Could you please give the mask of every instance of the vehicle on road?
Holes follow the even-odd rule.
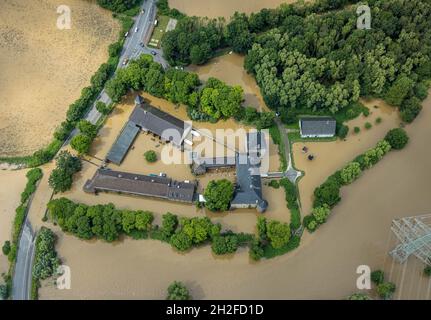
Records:
[[[139,45],[142,47],[144,47],[144,43],[142,41]]]
[[[157,18],[154,22],[154,26],[157,26],[158,24],[158,22]]]
[[[128,37],[129,33],[130,32],[126,32],[125,35],[125,37]]]
[[[142,9],[141,12],[143,15],[145,13],[145,9]]]
[[[127,57],[125,60],[124,58],[123,64],[124,66],[128,64],[129,60]]]
[[[139,28],[138,30],[138,27],[135,28],[135,33],[138,32]]]
[[[157,52],[155,51],[151,51],[151,54],[155,56],[156,54],[157,56]]]

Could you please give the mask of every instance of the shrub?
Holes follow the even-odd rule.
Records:
[[[264,255],[264,249],[263,249],[261,241],[258,240],[260,239],[253,239],[253,240],[250,247],[249,255],[251,259],[255,261],[259,261]]]
[[[2,251],[5,256],[9,256],[7,255],[9,254],[11,250],[11,246],[10,241],[5,241],[2,247]]]
[[[431,277],[431,266],[426,266],[428,267],[425,267],[424,271],[424,275],[428,277]]]
[[[97,133],[97,126],[94,125],[90,122],[86,120],[80,120],[77,126],[81,133],[87,136],[92,139],[93,139],[96,137]]]
[[[155,151],[151,150],[144,152],[144,156],[147,162],[153,163],[157,161],[157,155]]]
[[[8,261],[12,263],[13,262],[16,260],[17,249],[16,245],[12,244],[11,249],[8,255]]]
[[[238,240],[236,236],[234,235],[229,235],[225,236],[218,236],[213,239],[212,244],[212,251],[217,255],[221,255],[228,254],[236,252],[236,251],[238,247]]]
[[[372,282],[376,285],[378,285],[384,282],[384,272],[381,270],[376,270],[371,273],[371,278]]]
[[[402,120],[408,123],[410,123],[418,116],[422,109],[421,101],[417,98],[415,97],[411,97],[413,98],[407,99],[402,103],[402,104],[400,108],[401,112],[400,115]]]
[[[329,205],[329,207],[333,207],[341,200],[340,193],[340,186],[338,182],[334,179],[329,179],[326,181],[313,192],[315,197],[313,207],[317,207],[321,206],[325,204]]]
[[[370,122],[366,122],[364,127],[366,127],[364,128],[368,130],[372,128],[372,124]]]
[[[404,148],[408,142],[409,138],[405,130],[401,128],[397,128],[390,130],[385,137],[385,140],[390,144],[393,149],[399,150]]]
[[[381,297],[383,299],[388,300],[386,299],[391,299],[396,289],[396,285],[390,282],[385,282],[380,284],[377,287],[377,292],[380,298]]]
[[[370,110],[369,109],[365,107],[363,110],[363,114],[366,118],[367,117],[370,115]]]
[[[175,280],[168,288],[168,294],[166,299],[169,300],[190,300],[192,299],[190,294],[188,290],[184,284],[180,282],[176,281]]]
[[[340,139],[342,139],[346,138],[346,135],[347,137],[349,131],[349,127],[345,125],[341,125],[338,131],[338,135]]]
[[[355,126],[354,129],[354,133],[357,134],[361,131],[360,127]]]
[[[55,249],[56,236],[49,228],[42,227],[37,237],[36,243],[36,247],[35,260],[33,268],[33,278],[42,280],[52,276],[55,274],[60,263],[60,261],[57,256]]]
[[[378,124],[382,123],[382,121],[383,121],[381,117],[377,117],[379,118],[376,118],[375,123]]]
[[[172,214],[173,213],[166,213],[162,218],[162,227],[161,229],[164,239],[167,240],[173,235],[176,229],[178,224],[178,220],[177,216]]]
[[[97,111],[104,115],[108,115],[111,111],[112,108],[104,103],[100,101],[99,100],[96,104],[96,107]]]
[[[8,289],[7,285],[3,284],[1,285],[0,286],[0,300],[7,300],[9,295],[8,293]]]
[[[368,295],[361,293],[356,293],[354,294],[353,294],[346,299],[348,300],[372,300]]]
[[[276,180],[271,180],[269,184],[270,187],[277,189],[279,189],[280,185],[280,183]]]
[[[313,215],[306,215],[303,220],[303,224],[307,229],[309,232],[313,232],[317,229],[318,225],[317,221],[316,220]]]

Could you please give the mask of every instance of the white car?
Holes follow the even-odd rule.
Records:
[[[135,28],[135,33],[138,32],[138,27]]]

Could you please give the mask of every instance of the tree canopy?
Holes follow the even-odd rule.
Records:
[[[234,192],[234,188],[233,183],[226,179],[222,179],[220,180],[213,180],[209,182],[205,190],[204,195],[206,201],[205,205],[209,210],[214,211],[226,211],[229,209],[231,200],[232,200]]]

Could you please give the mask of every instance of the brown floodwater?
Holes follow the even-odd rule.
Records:
[[[20,205],[20,196],[25,187],[27,181],[26,174],[27,170],[8,171],[2,170],[0,172],[0,245],[1,247],[6,240],[11,240],[12,225],[15,214],[15,209]],[[9,264],[5,255],[0,254],[0,274],[7,272]]]
[[[342,201],[334,210],[328,222],[312,235],[304,234],[300,248],[286,255],[267,261],[252,264],[245,249],[227,258],[214,258],[209,246],[195,249],[186,254],[177,254],[166,244],[150,240],[135,241],[128,238],[111,245],[100,241],[82,241],[57,229],[59,236],[58,251],[65,264],[72,268],[72,289],[59,291],[48,283],[39,291],[42,299],[163,299],[170,281],[181,280],[189,287],[194,298],[217,299],[340,299],[356,291],[356,268],[360,265],[368,265],[373,269],[384,268],[390,281],[395,281],[400,289],[396,297],[406,299],[429,299],[431,282],[420,274],[421,265],[412,257],[404,267],[394,264],[387,254],[396,244],[389,228],[393,218],[428,213],[431,205],[429,197],[429,183],[430,179],[428,138],[431,134],[431,98],[428,98],[421,116],[407,129],[412,140],[404,150],[390,153],[377,165],[363,174],[359,180],[342,190]],[[302,194],[308,192],[303,186],[307,183],[313,189],[330,174],[358,154],[373,146],[391,128],[399,124],[397,113],[378,101],[369,101],[372,113],[366,120],[359,118],[348,124],[353,127],[381,116],[383,123],[357,135],[349,135],[346,142],[328,142],[309,145],[310,151],[316,154],[315,167],[307,167],[309,163],[302,160],[303,154],[294,149],[296,165],[307,173],[300,183],[303,205],[310,201]],[[113,194],[88,195],[81,190],[85,180],[93,175],[97,167],[86,162],[71,191],[62,195],[77,201],[89,204],[113,202],[119,208],[152,210],[156,215],[156,223],[160,221],[160,215],[167,211],[189,217],[208,214],[214,220],[235,231],[253,232],[257,214],[252,210],[238,210],[220,216],[196,209],[192,206]],[[135,172],[169,171],[175,178],[189,175],[188,168],[179,165],[175,171],[156,163],[153,168],[146,163],[141,154],[148,148],[157,148],[150,136],[140,135],[135,143],[135,148],[127,157],[122,168]],[[132,109],[132,96],[113,113],[100,133],[104,137],[96,141],[91,154],[103,159]],[[271,202],[268,216],[287,221],[289,215],[282,190],[265,187],[264,194]],[[156,105],[179,116],[183,109],[147,96]],[[230,171],[213,173],[211,178],[227,177],[234,178]],[[235,126],[233,122],[211,125],[215,128],[220,125]],[[43,186],[37,192],[49,194]],[[43,216],[35,210],[30,213],[39,217]]]
[[[53,130],[65,119],[67,109],[80,95],[82,88],[89,85],[91,76],[108,57],[108,45],[116,40],[119,32],[119,25],[110,12],[99,7],[95,1],[71,0],[67,1],[57,0],[9,0],[0,2],[0,100],[0,156],[27,155],[51,142]],[[56,26],[58,15],[56,10],[59,5],[67,5],[71,10],[71,19],[72,25],[70,30],[59,30]]]
[[[243,68],[244,62],[244,56],[234,53],[224,55],[213,59],[205,65],[199,66],[193,65],[187,68],[187,70],[198,74],[201,80],[206,81],[208,78],[213,77],[220,79],[230,85],[238,85],[242,87],[244,91],[244,106],[250,106],[255,108],[260,111],[265,110],[266,112],[267,108],[264,102],[258,86],[254,78],[246,72],[247,71]]]
[[[222,17],[229,19],[235,12],[235,11],[247,13],[257,12],[264,8],[275,8],[284,3],[293,3],[297,0],[220,0],[216,1],[206,0],[169,0],[169,4],[171,8],[175,8],[190,16],[199,16],[213,18]]]
[[[370,109],[370,114],[367,118],[363,115],[347,123],[350,129],[348,135],[345,140],[339,140],[328,142],[300,142],[293,145],[294,162],[297,169],[305,172],[305,176],[303,176],[298,184],[301,196],[301,201],[303,212],[307,214],[311,211],[312,198],[314,189],[326,180],[326,178],[344,166],[350,161],[360,154],[373,147],[383,138],[389,130],[399,126],[400,120],[396,110],[380,101],[376,100],[362,101]],[[369,122],[374,126],[368,130],[363,127],[366,122]],[[361,127],[361,131],[358,134],[354,133],[354,127]],[[311,153],[315,158],[312,162],[307,158]],[[308,149],[308,153],[303,153],[302,149],[305,145]],[[383,121],[379,124],[375,122],[378,117]]]

